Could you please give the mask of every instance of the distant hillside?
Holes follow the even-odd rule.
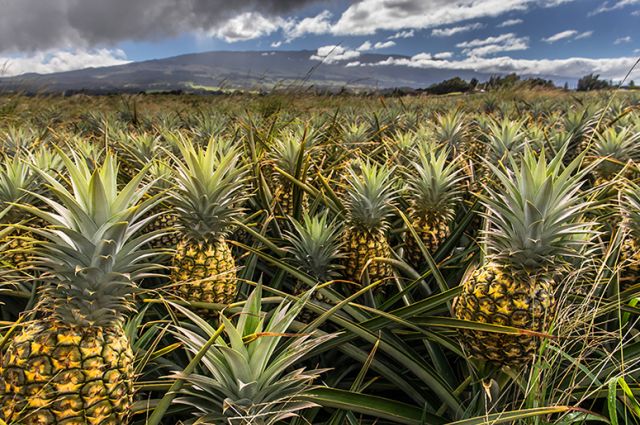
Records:
[[[450,69],[422,69],[391,65],[370,67],[345,67],[346,62],[330,64],[309,59],[313,51],[270,51],[234,52],[219,51],[184,55],[164,59],[145,61],[110,67],[96,68],[49,74],[25,74],[20,76],[0,78],[0,91],[54,92],[83,91],[96,93],[154,91],[214,91],[232,89],[255,90],[269,90],[276,88],[314,87],[330,89],[353,88],[383,89],[404,87],[409,88],[421,88],[454,76],[459,76],[465,79],[477,78],[483,79],[488,76],[473,72]],[[390,57],[403,58],[399,55],[363,54],[357,59],[361,63],[377,63]]]

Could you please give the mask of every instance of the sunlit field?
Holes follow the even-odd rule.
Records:
[[[293,93],[202,95],[2,95],[0,104],[0,425],[345,424],[640,424],[640,309],[640,91],[619,89],[584,92],[519,86],[446,95],[378,95]]]

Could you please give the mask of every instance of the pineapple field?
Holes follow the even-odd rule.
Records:
[[[2,96],[0,104],[0,425],[351,424],[532,424],[639,424],[640,416],[640,93],[631,91],[576,92],[532,89],[445,96],[391,96],[284,94],[85,96]]]

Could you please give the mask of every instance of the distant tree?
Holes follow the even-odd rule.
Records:
[[[568,82],[565,82],[563,88],[566,92],[567,90],[568,92],[569,88]]]
[[[611,86],[610,83],[605,80],[600,80],[598,74],[590,74],[586,75],[579,79],[577,87],[577,91],[587,91],[607,89]]]
[[[470,84],[466,81],[459,77],[455,77],[432,85],[425,90],[429,93],[438,95],[458,92],[468,92],[471,88]]]
[[[471,90],[475,90],[478,87],[479,81],[478,79],[474,77],[469,81],[469,85]]]
[[[634,80],[631,80],[628,85],[631,88],[635,88],[636,86]]]

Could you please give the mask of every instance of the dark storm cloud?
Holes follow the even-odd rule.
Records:
[[[53,48],[94,46],[98,44],[108,44],[131,39],[142,40],[174,35],[187,31],[208,30],[243,12],[253,11],[269,16],[275,16],[291,13],[319,0],[98,0],[0,0],[0,51],[33,51]]]

